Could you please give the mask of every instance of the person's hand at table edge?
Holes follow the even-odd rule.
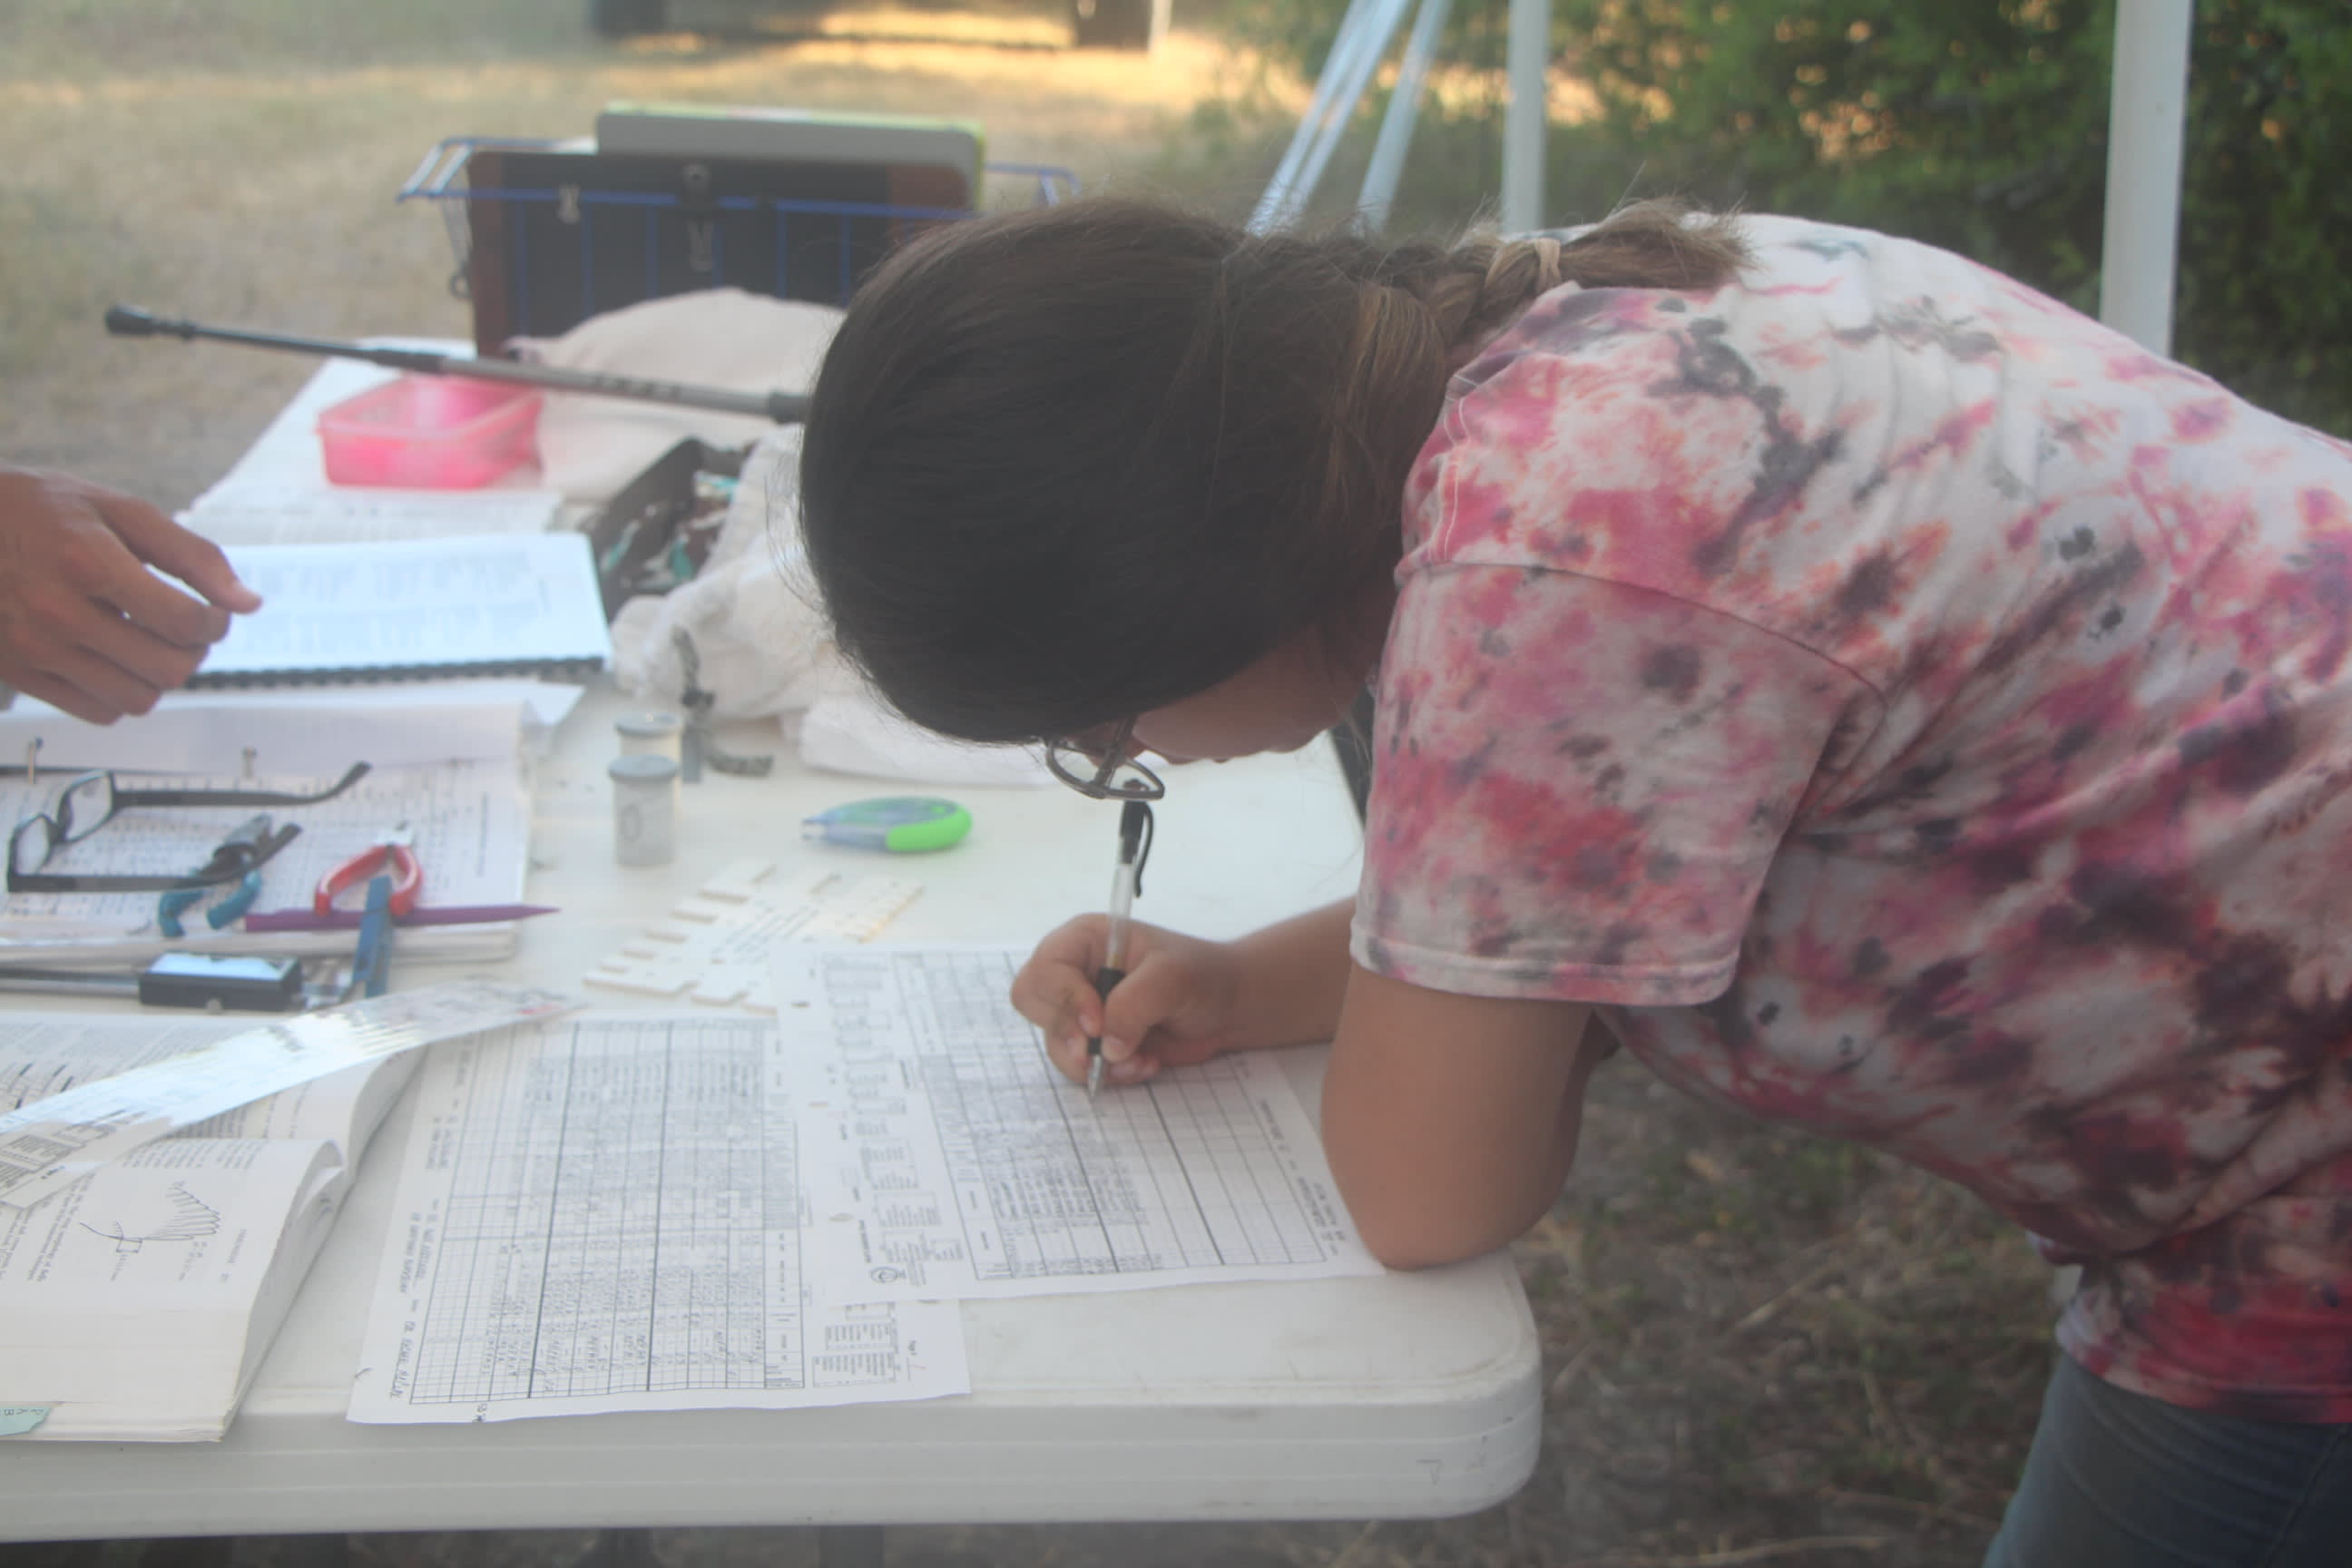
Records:
[[[236,574],[220,550],[142,500],[66,474],[0,466],[0,680],[87,721],[105,723],[152,709],[163,691],[183,685],[228,628],[230,614],[255,611],[261,601]],[[150,566],[194,590],[193,596],[163,580]]]
[[[1082,915],[1045,935],[1015,977],[1010,997],[1015,1008],[1043,1031],[1053,1064],[1076,1081],[1087,1080],[1088,1037],[1099,1037],[1109,1086],[1144,1083],[1166,1068],[1191,1065],[1229,1052],[1328,1040],[1336,1027],[1348,970],[1347,934],[1351,900],[1339,900],[1226,942],[1200,939],[1139,921],[1130,922],[1124,975],[1106,1001],[1093,984],[1105,958],[1109,923],[1103,914]]]
[[[1243,1038],[1238,999],[1241,988],[1240,958],[1232,945],[1188,937],[1139,921],[1131,923],[1126,974],[1108,1000],[1097,994],[1093,978],[1104,962],[1108,923],[1104,915],[1088,913],[1049,932],[1016,976],[1011,992],[1014,1007],[1044,1032],[1050,1058],[1062,1073],[1083,1084],[1088,1073],[1088,1037],[1100,1037],[1108,1084],[1124,1085],[1146,1081],[1166,1067],[1190,1065],[1253,1043]]]

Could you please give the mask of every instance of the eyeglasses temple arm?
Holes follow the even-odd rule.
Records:
[[[264,791],[176,790],[117,790],[114,798],[115,808],[192,805],[291,805],[318,804],[333,798],[350,788],[371,771],[372,764],[362,762],[354,763],[336,783],[320,792],[307,794]]]

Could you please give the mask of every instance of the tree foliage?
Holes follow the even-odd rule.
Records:
[[[1554,0],[1552,41],[1558,69],[1595,95],[1597,117],[1555,127],[1547,157],[1549,215],[1589,219],[1626,194],[1683,193],[1707,203],[1797,214],[1901,233],[1961,251],[2087,310],[2097,306],[2116,0]],[[2261,404],[2341,436],[2352,429],[2352,10],[2340,0],[2198,0],[2192,47],[2174,353]],[[1257,13],[1261,38],[1305,61],[1318,61],[1340,15],[1339,0],[1279,0]],[[1454,58],[1491,59],[1503,0],[1469,0],[1453,24]],[[1433,141],[1465,132],[1442,110],[1423,117]]]

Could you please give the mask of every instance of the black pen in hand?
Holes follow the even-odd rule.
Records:
[[[1139,891],[1139,876],[1151,837],[1152,817],[1150,805],[1139,800],[1123,804],[1120,819],[1118,853],[1108,911],[1108,928],[1105,961],[1095,975],[1095,987],[1107,1004],[1111,992],[1124,977],[1130,931],[1130,912],[1133,897]],[[1099,1034],[1088,1036],[1087,1090],[1090,1101],[1097,1094],[1106,1069]]]

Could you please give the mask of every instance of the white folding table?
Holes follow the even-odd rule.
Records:
[[[342,1416],[388,1217],[405,1108],[383,1129],[334,1233],[226,1440],[214,1445],[16,1444],[0,1455],[0,1540],[486,1529],[1409,1518],[1468,1513],[1509,1496],[1532,1472],[1541,1426],[1538,1337],[1515,1268],[1504,1254],[1422,1274],[965,1303],[973,1394],[942,1400],[780,1413],[715,1411],[519,1420],[481,1426],[355,1426]],[[606,778],[620,695],[593,689],[538,770],[531,900],[563,910],[526,923],[519,956],[483,973],[572,988],[587,967],[730,862],[755,855],[919,880],[924,889],[879,940],[1027,942],[1108,894],[1116,811],[1057,788],[953,789],[978,824],[964,845],[931,857],[887,858],[800,842],[800,818],[829,805],[911,787],[800,770],[786,753],[767,780],[712,774],[683,790],[677,858],[661,868],[615,866]],[[1137,917],[1223,936],[1349,892],[1360,860],[1358,825],[1328,747],[1173,772]],[[1283,1053],[1312,1106],[1323,1052]],[[771,730],[730,733],[732,749],[784,751]],[[395,985],[467,972],[398,963]]]

